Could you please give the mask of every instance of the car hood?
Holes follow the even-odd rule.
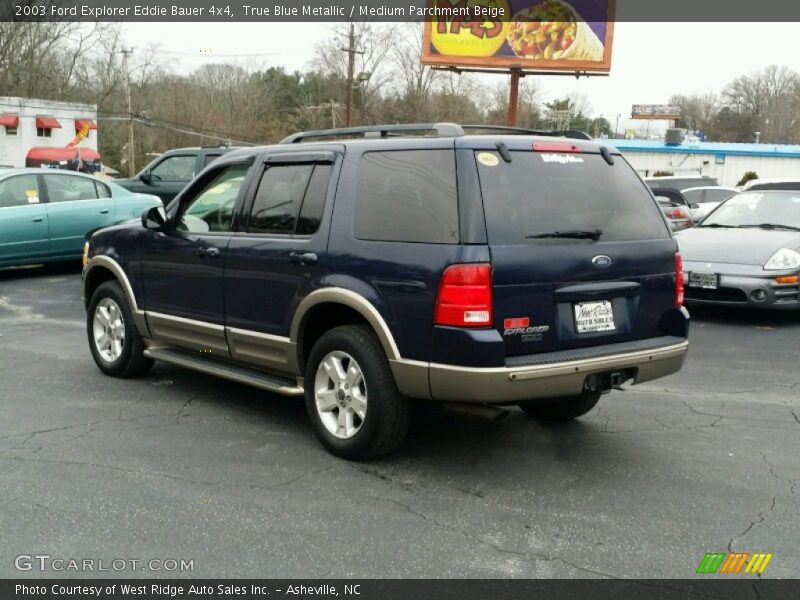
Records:
[[[784,247],[795,249],[800,247],[800,233],[792,231],[766,230],[753,228],[743,229],[722,229],[698,227],[680,232],[676,237],[683,260],[693,262],[711,262],[753,265],[763,265],[780,249]]]

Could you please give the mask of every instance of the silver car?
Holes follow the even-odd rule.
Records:
[[[742,192],[725,201],[697,227],[678,233],[676,237],[683,260],[686,303],[713,304],[780,309],[800,309],[800,191],[766,191],[762,192]]]
[[[689,205],[694,222],[698,223],[709,214],[722,202],[738,192],[738,189],[720,186],[702,186],[683,190],[682,193]]]

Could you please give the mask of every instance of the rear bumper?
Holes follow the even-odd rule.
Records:
[[[472,402],[503,405],[529,400],[578,395],[582,393],[588,375],[627,371],[633,374],[633,383],[637,384],[659,378],[678,371],[683,365],[688,348],[688,341],[684,340],[677,343],[647,349],[601,356],[526,366],[511,366],[492,368],[477,368],[402,360],[390,361],[400,391],[408,396],[442,401],[461,402]]]

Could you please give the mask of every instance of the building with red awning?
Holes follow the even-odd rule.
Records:
[[[25,167],[30,158],[29,154],[35,149],[33,160],[38,161],[43,152],[52,151],[60,157],[71,143],[81,151],[81,159],[85,149],[88,153],[87,160],[95,161],[98,145],[97,105],[28,98],[0,96],[0,167]],[[75,154],[72,147],[71,156]]]

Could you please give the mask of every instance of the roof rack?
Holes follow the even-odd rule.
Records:
[[[577,130],[541,130],[525,128],[494,125],[469,124],[460,126],[465,130],[473,131],[476,130],[482,130],[512,134],[545,136],[564,137],[589,141],[592,140],[591,136],[587,133]]]
[[[279,143],[284,144],[299,143],[310,138],[343,137],[360,135],[366,138],[371,137],[377,137],[382,138],[391,137],[399,133],[419,131],[434,131],[438,137],[460,137],[464,135],[464,130],[460,125],[449,123],[428,123],[426,124],[409,124],[375,125],[343,128],[301,132],[287,136]]]
[[[293,144],[316,138],[348,137],[359,136],[366,138],[385,138],[401,136],[405,133],[416,132],[435,132],[438,137],[461,137],[466,135],[465,130],[499,132],[511,134],[565,137],[574,139],[591,140],[591,136],[584,132],[573,130],[541,130],[493,125],[461,125],[453,123],[429,123],[423,124],[414,124],[374,125],[301,132],[290,135],[283,139],[279,144]]]

